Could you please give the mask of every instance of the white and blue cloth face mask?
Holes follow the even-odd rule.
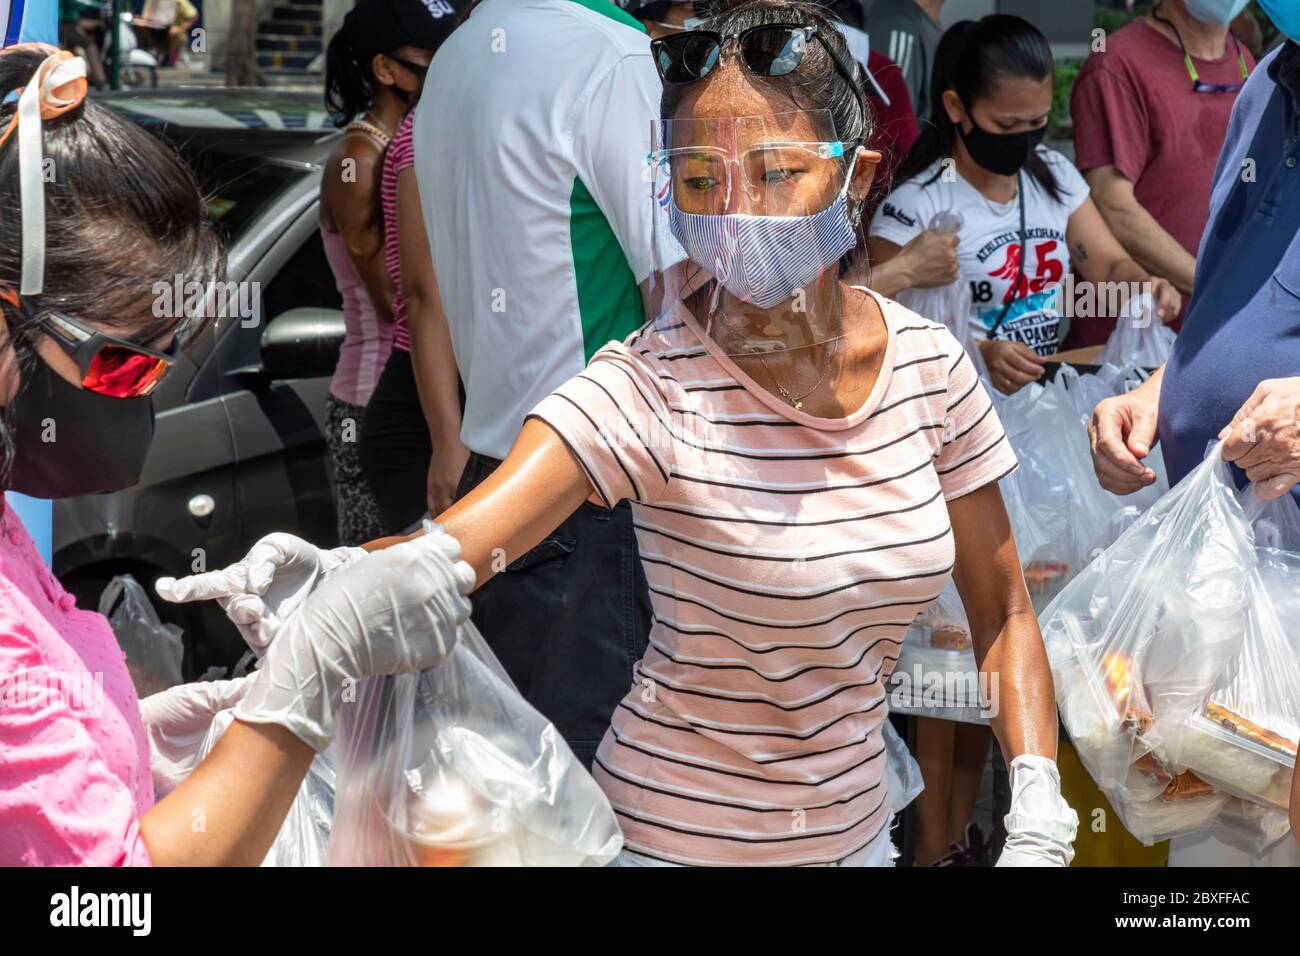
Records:
[[[683,213],[673,200],[666,202],[670,229],[690,259],[708,271],[735,297],[765,310],[793,297],[797,291],[816,281],[823,273],[837,268],[841,258],[856,245],[857,237],[850,212],[848,194],[852,165],[838,197],[820,211],[806,216],[767,216],[738,213],[718,214]]]

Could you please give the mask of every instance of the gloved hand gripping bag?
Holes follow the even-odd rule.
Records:
[[[1300,520],[1290,497],[1267,503],[1234,487],[1231,471],[1215,449],[1193,473],[1145,512],[1082,572],[1043,613],[1041,622],[1063,721],[1083,761],[1132,833],[1148,843],[1213,824],[1219,817],[1238,834],[1253,827],[1261,843],[1278,838],[1278,815],[1241,809],[1242,802],[1266,810],[1285,809],[1300,727],[1300,664],[1296,594],[1300,584]]]
[[[439,665],[420,673],[366,679],[357,687],[356,700],[340,704],[336,742],[338,787],[329,859],[330,865],[395,866],[600,866],[620,851],[623,840],[613,810],[594,779],[580,764],[556,729],[521,697],[471,623],[462,625],[456,647]]]

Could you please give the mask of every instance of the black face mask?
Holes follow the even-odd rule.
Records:
[[[1004,176],[1015,176],[1028,161],[1045,137],[1046,127],[1017,133],[1003,134],[992,133],[978,125],[968,111],[972,125],[970,132],[960,132],[967,150],[976,164],[992,173]]]
[[[14,445],[14,456],[8,488],[36,498],[53,499],[114,492],[134,485],[139,479],[154,432],[154,414],[150,397],[121,399],[105,396],[74,386],[52,370],[44,360],[36,356],[9,408]]]
[[[416,77],[419,85],[415,91],[406,91],[395,84],[390,85],[390,89],[409,107],[418,101],[421,92],[430,66],[415,63],[407,60],[394,57],[389,58],[400,64]]]

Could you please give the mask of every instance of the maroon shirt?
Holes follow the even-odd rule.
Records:
[[[1071,99],[1077,166],[1082,171],[1113,164],[1134,186],[1135,197],[1154,219],[1194,257],[1207,221],[1214,172],[1237,93],[1196,93],[1178,45],[1142,17],[1107,37],[1106,52],[1092,52],[1080,71]],[[1237,50],[1230,35],[1223,58],[1211,61],[1192,58],[1199,77],[1207,83],[1234,84],[1242,82]],[[1074,321],[1065,346],[1071,348],[1103,343],[1114,327],[1114,318]],[[1240,48],[1250,71],[1256,62],[1245,45]],[[1182,313],[1173,328],[1181,329]]]
[[[881,151],[883,158],[876,172],[876,181],[887,188],[895,172],[918,138],[918,127],[915,114],[903,73],[895,62],[883,54],[872,49],[867,67],[889,99],[889,105],[876,95],[868,82],[869,101],[874,111],[875,130],[870,148]]]

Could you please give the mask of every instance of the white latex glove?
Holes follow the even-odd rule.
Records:
[[[162,577],[156,583],[157,594],[173,603],[216,599],[258,658],[263,656],[275,632],[302,604],[310,593],[334,572],[366,556],[367,552],[360,548],[346,547],[329,550],[321,549],[298,537],[284,533],[274,533],[261,538],[242,560],[221,569],[180,578]]]
[[[334,733],[334,716],[344,690],[365,677],[419,671],[438,664],[454,646],[459,626],[470,616],[470,604],[466,597],[476,581],[473,569],[459,558],[459,543],[439,529],[380,551],[331,574],[277,630],[257,676],[234,711],[236,719],[252,723],[278,723],[319,752],[327,747]]]
[[[233,680],[203,681],[178,685],[140,700],[141,712],[149,740],[155,795],[159,800],[187,777],[197,764],[198,752],[218,713],[233,707],[242,697],[256,675]]]
[[[1004,818],[1007,836],[1003,851],[995,865],[1001,867],[1068,867],[1074,855],[1073,845],[1079,817],[1061,796],[1059,772],[1055,761],[1040,755],[1022,755],[1012,760],[1009,769],[1012,793],[1010,813]]]

